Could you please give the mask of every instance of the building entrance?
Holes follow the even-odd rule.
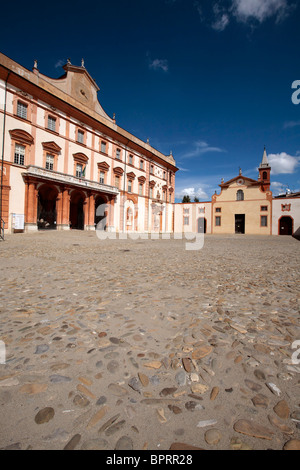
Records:
[[[292,235],[293,233],[293,219],[289,216],[283,216],[279,221],[279,235]]]
[[[56,229],[56,219],[57,215],[56,208],[56,202],[58,194],[58,190],[54,187],[47,184],[43,184],[39,189],[38,194],[37,219],[38,229]]]
[[[206,231],[206,219],[204,217],[200,217],[198,220],[198,233],[204,233],[205,235]]]
[[[238,234],[244,234],[245,232],[245,214],[235,214],[235,233]]]
[[[85,198],[79,191],[75,191],[71,194],[70,207],[70,228],[73,229],[84,230],[84,212],[83,205],[84,207]]]

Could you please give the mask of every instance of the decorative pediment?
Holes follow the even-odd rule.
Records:
[[[88,157],[84,154],[79,152],[74,154],[73,153],[73,157],[75,161],[82,164],[86,164],[88,161]]]
[[[121,176],[123,174],[124,170],[120,167],[117,167],[113,168],[114,175],[115,174]]]
[[[108,171],[110,167],[107,162],[103,161],[104,162],[99,162],[97,163],[98,169],[105,171]]]
[[[149,183],[149,185],[152,189],[155,185],[157,183],[153,180],[152,179]]]
[[[165,191],[169,190],[168,189],[168,186],[166,185],[165,185],[161,188]]]
[[[136,175],[132,172],[131,172],[127,173],[127,175],[128,179],[132,179],[131,180],[135,179]]]
[[[235,185],[242,186],[251,186],[259,184],[257,183],[259,182],[255,180],[244,176],[240,174],[241,175],[237,176],[226,182],[222,182],[219,186],[222,188],[226,188],[232,185],[237,186]]]
[[[31,145],[34,143],[34,139],[30,134],[25,131],[21,129],[15,129],[9,131],[11,138],[16,141],[29,145]]]
[[[139,178],[138,176],[138,181],[143,184],[145,183],[146,179],[146,177],[144,176],[140,176]]]
[[[42,142],[43,149],[47,151],[48,152],[58,154],[61,152],[61,147],[58,146],[55,142],[51,141],[52,142]]]

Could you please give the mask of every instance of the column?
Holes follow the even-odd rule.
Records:
[[[60,225],[60,230],[69,230],[70,228],[70,199],[69,190],[65,188],[64,188],[62,192],[62,213]]]
[[[61,229],[63,210],[63,205],[62,192],[60,188],[56,201],[56,226],[57,230],[59,230]]]
[[[33,182],[29,181],[28,185],[27,202],[27,218],[26,216],[27,221],[25,227],[26,231],[32,231],[37,230],[37,204],[38,192],[36,188],[36,184]]]
[[[90,194],[89,199],[89,230],[94,230],[95,228],[94,221],[95,223],[95,196],[94,194]]]

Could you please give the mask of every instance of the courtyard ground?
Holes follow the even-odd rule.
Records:
[[[211,450],[299,448],[300,438],[300,275],[300,242],[290,237],[260,236],[206,236],[202,250],[186,251],[186,240],[131,240],[99,240],[94,232],[46,232],[8,235],[0,245],[0,360],[0,404],[1,408],[0,449],[101,449],[158,450],[199,448]]]

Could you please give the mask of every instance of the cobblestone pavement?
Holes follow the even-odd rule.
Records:
[[[300,337],[299,308],[300,298],[299,265],[300,242],[290,237],[206,236],[203,250],[185,251],[185,240],[99,240],[94,232],[72,231],[9,235],[0,245],[1,275],[0,292],[0,338],[1,342],[0,387],[1,420],[0,449],[103,449],[164,450],[196,447],[202,449],[300,449]]]

